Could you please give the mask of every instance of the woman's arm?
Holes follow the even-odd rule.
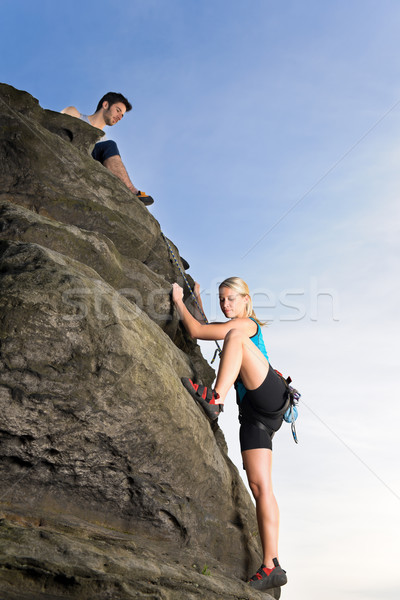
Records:
[[[172,287],[172,299],[185,328],[192,338],[207,340],[223,340],[227,334],[233,327],[232,321],[228,321],[225,323],[202,324],[195,318],[191,314],[186,307],[183,301],[183,289],[175,282]],[[235,328],[240,328],[247,332],[249,329],[249,319],[244,318],[242,319],[235,319]]]

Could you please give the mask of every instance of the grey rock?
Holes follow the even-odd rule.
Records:
[[[195,341],[188,338],[171,306],[170,287],[181,275],[166,246],[159,224],[142,204],[120,181],[89,156],[98,133],[78,119],[43,110],[31,95],[0,84],[0,157],[1,163],[0,222],[0,600],[79,599],[254,599],[271,597],[251,590],[243,581],[260,565],[260,550],[254,506],[228,454],[224,437],[217,424],[211,425],[179,380],[186,375],[210,383],[214,376]],[[180,268],[184,270],[177,247],[173,246]],[[270,592],[279,599],[280,589]]]

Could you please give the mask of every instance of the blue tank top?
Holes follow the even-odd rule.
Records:
[[[252,336],[250,338],[252,341],[259,349],[269,362],[269,358],[265,346],[260,325],[254,320],[255,319],[251,317],[249,318],[257,324],[257,329],[256,333]],[[235,381],[235,387],[237,395],[237,399],[238,403],[242,401],[245,394],[247,390],[239,378]]]

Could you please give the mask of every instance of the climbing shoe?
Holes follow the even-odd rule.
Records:
[[[216,404],[216,400],[219,400],[219,395],[216,391],[201,385],[193,383],[190,379],[185,377],[181,379],[182,383],[192,396],[201,406],[209,419],[212,421],[216,420],[221,412],[223,412],[223,404]]]
[[[142,191],[138,191],[136,195],[137,195],[138,199],[145,205],[148,206],[154,203],[154,199],[150,196],[146,194],[146,193]]]
[[[248,582],[250,586],[257,590],[262,591],[272,588],[279,587],[287,583],[287,578],[286,573],[280,566],[277,558],[273,558],[273,562],[275,566],[271,569],[267,568],[263,563],[261,566],[253,577]]]

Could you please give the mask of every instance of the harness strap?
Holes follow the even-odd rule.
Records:
[[[247,419],[247,418],[242,421],[241,420],[241,424],[245,424],[246,423],[253,425],[262,430],[267,432],[271,439],[273,438],[276,432],[272,430],[263,423],[262,422],[255,419]]]
[[[259,411],[262,415],[268,418],[276,418],[284,415],[290,406],[291,405],[291,401],[290,396],[287,396],[287,397],[283,406],[279,410],[275,411],[268,412],[263,410],[262,413]],[[246,422],[249,419],[245,418]]]

